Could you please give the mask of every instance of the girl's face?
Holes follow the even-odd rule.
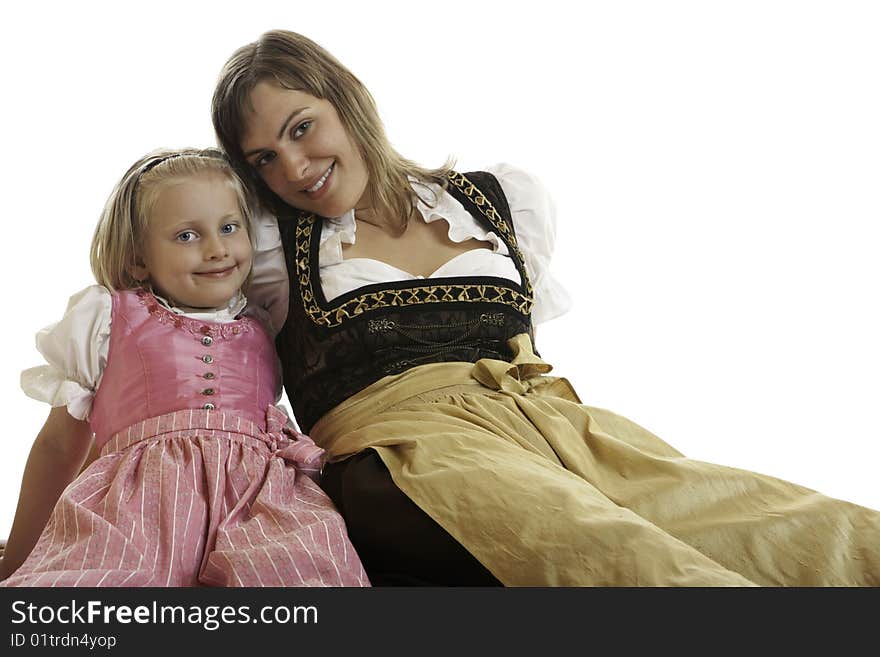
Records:
[[[141,261],[131,270],[134,277],[143,280],[149,279],[156,292],[179,306],[201,309],[222,309],[238,293],[251,268],[252,247],[248,237],[245,220],[240,211],[236,194],[228,179],[220,173],[208,172],[163,183],[148,216],[148,228],[141,245]]]
[[[269,82],[264,81],[257,84],[250,96],[253,109],[246,123],[241,148],[248,162],[272,191],[288,204],[301,210],[332,218],[341,216],[353,208],[361,206],[365,200],[368,181],[367,169],[358,149],[348,134],[332,104],[301,91],[285,89]]]

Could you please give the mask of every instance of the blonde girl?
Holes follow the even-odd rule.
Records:
[[[17,511],[0,569],[4,586],[356,586],[369,584],[337,511],[315,482],[323,451],[293,427],[276,403],[281,393],[272,327],[246,303],[253,254],[250,207],[245,190],[220,152],[211,148],[153,151],[129,168],[110,196],[92,240],[91,263],[97,283],[73,296],[61,321],[38,332],[37,346],[47,363],[21,374],[24,392],[53,406],[33,445],[24,474]],[[98,457],[77,476],[93,443]]]

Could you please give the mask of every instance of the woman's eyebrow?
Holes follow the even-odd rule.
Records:
[[[280,140],[286,131],[290,123],[300,114],[310,109],[309,107],[304,107],[293,110],[284,121],[279,130],[276,139]],[[264,150],[264,148],[255,148],[244,153],[244,157],[247,158]]]

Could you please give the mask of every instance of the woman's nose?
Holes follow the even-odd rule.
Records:
[[[281,156],[285,178],[288,182],[296,183],[303,182],[305,179],[309,161],[301,149],[297,148],[288,148],[283,151]]]

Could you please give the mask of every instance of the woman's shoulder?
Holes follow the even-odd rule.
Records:
[[[522,188],[529,187],[544,187],[539,177],[531,171],[507,162],[498,162],[484,167],[483,171],[490,173],[504,186],[514,186]]]
[[[501,162],[485,166],[481,171],[492,175],[500,186],[512,211],[515,212],[522,209],[543,208],[552,202],[549,194],[539,176],[527,170],[506,162]]]
[[[552,220],[554,204],[550,195],[540,178],[536,174],[509,163],[501,162],[484,167],[483,171],[492,175],[498,182],[512,212],[515,215],[521,212],[533,212],[548,221]]]

